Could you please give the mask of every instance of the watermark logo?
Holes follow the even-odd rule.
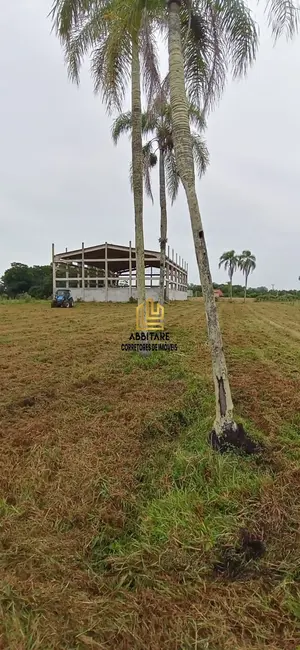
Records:
[[[169,332],[164,331],[164,307],[158,303],[156,305],[153,299],[148,299],[136,308],[136,331],[130,334],[128,343],[121,343],[121,351],[138,351],[142,352],[161,351],[177,351],[177,344],[171,342]]]
[[[164,307],[158,303],[157,303],[156,307],[153,299],[149,298],[143,303],[139,305],[136,309],[136,331],[141,331],[145,332],[152,331],[164,331]]]

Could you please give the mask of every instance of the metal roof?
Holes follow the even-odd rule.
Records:
[[[54,255],[54,262],[59,263],[73,262],[78,263],[82,263],[82,251],[84,251],[84,264],[87,266],[105,269],[105,250],[107,246],[108,266],[108,270],[118,273],[129,271],[129,255],[130,247],[117,245],[108,243],[104,243],[96,246],[82,248],[60,253]],[[144,250],[145,260],[145,267],[160,268],[160,251]],[[131,247],[132,270],[136,270],[135,248]],[[166,260],[175,267],[185,270],[182,266],[166,257]]]

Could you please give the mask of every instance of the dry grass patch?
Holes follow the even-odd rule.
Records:
[[[12,650],[83,650],[87,648],[116,650],[296,650],[300,633],[299,591],[300,455],[299,384],[300,358],[295,349],[295,340],[260,318],[294,321],[297,331],[300,319],[296,306],[269,305],[218,302],[232,381],[234,399],[251,435],[263,441],[268,451],[260,457],[248,459],[215,454],[206,443],[215,410],[202,301],[167,306],[166,317],[172,338],[178,345],[178,353],[163,353],[144,358],[120,351],[134,325],[134,305],[81,305],[72,310],[50,310],[48,304],[0,306],[1,384],[0,535],[0,648]],[[259,555],[248,550],[261,540],[265,551]],[[248,546],[242,543],[242,535],[248,535]]]

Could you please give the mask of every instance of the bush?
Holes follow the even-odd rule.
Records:
[[[255,301],[261,301],[290,302],[294,302],[295,300],[299,300],[299,296],[291,293],[284,293],[280,295],[275,295],[270,293],[268,294],[260,294],[256,297]]]
[[[275,301],[279,299],[274,295],[268,294],[263,293],[265,294],[258,294],[255,299],[255,301]]]

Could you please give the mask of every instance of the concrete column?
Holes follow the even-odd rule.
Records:
[[[84,242],[82,242],[82,254],[81,273],[81,278],[82,286],[81,295],[83,302],[85,299],[85,276],[84,257]]]
[[[169,263],[166,263],[166,299],[169,300],[169,276],[170,270]],[[168,256],[169,258],[169,255]]]
[[[65,265],[66,271],[66,289],[69,289],[69,265],[67,264]]]
[[[130,240],[129,242],[129,298],[133,297],[132,296],[132,245]]]
[[[108,255],[107,246],[107,242],[105,242],[105,300],[107,303],[108,299]]]

